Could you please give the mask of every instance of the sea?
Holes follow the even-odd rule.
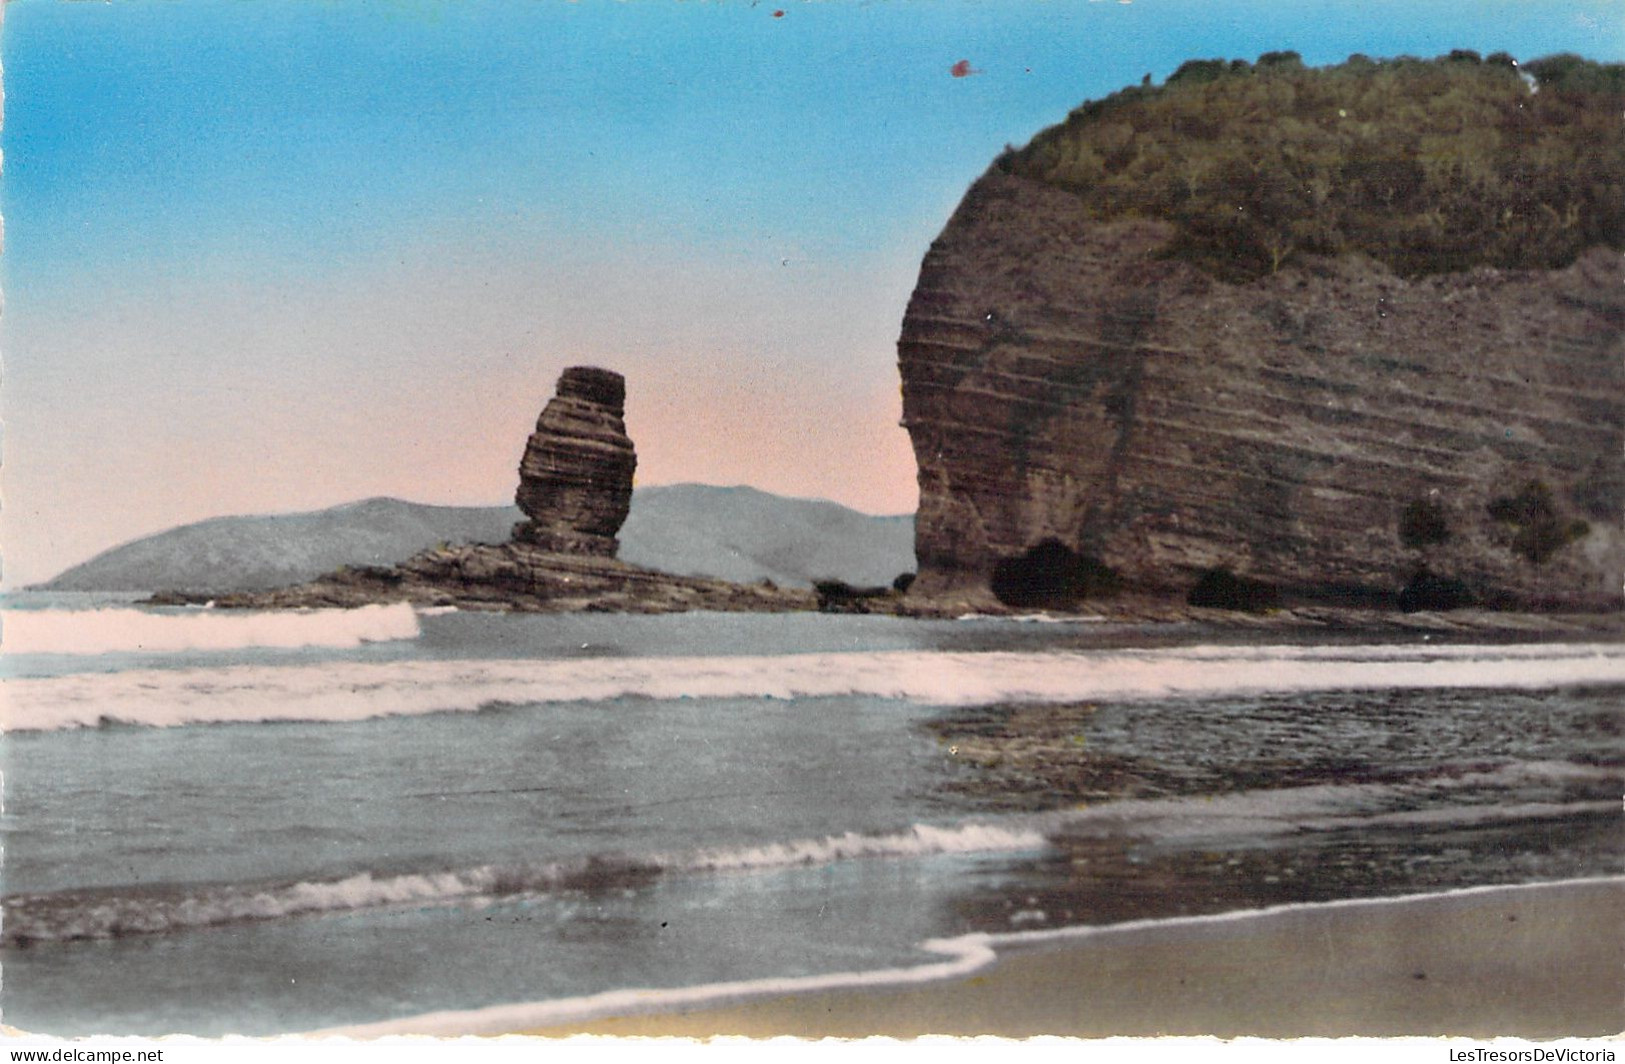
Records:
[[[1043,617],[936,620],[810,614],[516,615],[393,606],[273,613],[142,606],[131,596],[15,592],[0,599],[3,887],[1,1022],[24,1031],[65,1036],[498,1029],[761,990],[908,981],[973,970],[1008,936],[1625,873],[1625,645],[1607,641],[1453,641],[1435,633],[1300,633]]]

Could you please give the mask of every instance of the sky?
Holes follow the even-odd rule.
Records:
[[[564,367],[592,363],[625,373],[640,486],[694,481],[829,498],[871,513],[910,513],[916,502],[913,456],[903,429],[894,343],[921,258],[967,188],[1006,144],[1020,145],[1082,103],[1200,57],[1246,58],[1290,48],[1317,66],[1354,54],[1434,56],[1462,47],[1529,58],[1564,50],[1611,62],[1625,59],[1624,0],[283,0],[10,0],[0,35],[4,72],[0,358],[0,544],[6,588],[37,582],[110,546],[207,516],[308,510],[381,494],[446,505],[511,501],[524,442]]]

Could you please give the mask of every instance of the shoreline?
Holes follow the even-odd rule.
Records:
[[[1625,1030],[1625,878],[1515,888],[1481,889],[1395,899],[1360,900],[994,939],[995,961],[972,973],[914,986],[823,991],[766,997],[527,1029],[527,1035],[822,1037],[989,1035],[1017,1038],[1051,1035],[1082,1037],[1185,1035],[1281,1038],[1359,1036],[1515,1036],[1541,1038],[1617,1035]]]
[[[316,1033],[349,1037],[495,1035],[707,1038],[717,1036],[826,1038],[955,1036],[1080,1037],[1207,1035],[1220,1037],[1509,1036],[1536,1039],[1613,1036],[1625,1031],[1625,875],[1376,898],[1349,899],[1106,925],[963,936],[924,945],[945,958],[910,968],[662,990],[619,990],[582,998],[437,1013]]]
[[[175,589],[154,591],[137,604],[151,606],[211,605],[222,610],[272,610],[356,607],[397,603],[484,612],[660,614],[694,612],[795,613],[890,616],[924,620],[950,620],[977,617],[1171,627],[1192,625],[1239,632],[1301,632],[1307,634],[1382,632],[1515,638],[1563,638],[1593,634],[1625,637],[1625,607],[1592,602],[1548,603],[1546,608],[1491,608],[1480,605],[1447,610],[1411,610],[1353,599],[1299,595],[1267,609],[1196,607],[1181,597],[1143,588],[1079,601],[1074,607],[1053,612],[1008,606],[984,590],[940,589],[932,592],[888,587],[856,588],[835,579],[808,588],[671,574],[606,557],[552,553],[518,541],[495,545],[467,545],[427,550],[397,565],[348,567],[293,586],[252,591],[208,592]]]
[[[887,600],[884,607],[860,610],[819,609],[810,599],[790,605],[770,600],[774,595],[794,595],[792,589],[746,589],[765,597],[655,607],[623,599],[611,602],[582,599],[548,602],[501,602],[448,596],[282,599],[277,592],[212,594],[155,591],[129,602],[138,607],[204,607],[232,613],[359,609],[371,606],[405,604],[415,609],[525,615],[546,614],[608,613],[631,616],[719,613],[757,613],[887,617],[901,621],[988,621],[1093,626],[1112,633],[1127,629],[1164,637],[1178,637],[1190,632],[1287,639],[1396,637],[1407,636],[1460,640],[1526,641],[1625,640],[1625,611],[1561,613],[1479,610],[1401,612],[1397,610],[1327,606],[1291,606],[1263,613],[1214,609],[1155,600],[1092,604],[1087,612],[1032,612],[954,601],[910,601],[903,597]]]

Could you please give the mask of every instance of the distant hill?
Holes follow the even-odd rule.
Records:
[[[631,512],[620,533],[622,561],[677,574],[709,576],[745,583],[769,579],[782,586],[809,586],[815,579],[834,578],[858,585],[889,584],[901,573],[914,571],[913,515],[873,517],[829,501],[782,497],[752,488],[683,484],[635,490]]]
[[[440,543],[499,543],[522,516],[516,507],[445,507],[379,497],[306,513],[221,517],[179,527],[112,548],[37,587],[58,591],[257,590],[302,582],[346,565],[389,565]],[[678,574],[712,576],[746,583],[768,578],[784,586],[803,586],[829,576],[856,584],[889,583],[897,574],[913,570],[913,516],[872,517],[827,501],[786,498],[744,487],[677,485],[637,490],[622,534],[620,557],[627,562]]]
[[[144,591],[166,589],[201,591],[252,590],[301,582],[344,565],[387,565],[441,542],[498,542],[507,538],[512,525],[521,516],[515,507],[443,507],[378,497],[313,512],[220,517],[171,529],[110,549],[40,585],[45,590],[82,591]]]

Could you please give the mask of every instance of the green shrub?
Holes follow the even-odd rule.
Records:
[[[1459,50],[1433,62],[1406,58],[1377,62],[1358,55],[1338,67],[1306,69],[1294,52],[1265,53],[1254,66],[1208,59],[1185,62],[1162,87],[1133,87],[1085,105],[997,163],[1002,170],[1068,189],[1095,218],[1152,217],[1173,222],[1177,230],[1165,252],[1229,281],[1251,281],[1310,255],[1368,254],[1408,278],[1487,265],[1509,268],[1562,267],[1590,246],[1625,247],[1625,137],[1619,136],[1619,114],[1625,110],[1625,67],[1560,54],[1524,65],[1541,89],[1532,94],[1511,57]]]
[[[1477,598],[1467,584],[1458,579],[1436,576],[1425,567],[1419,567],[1398,596],[1398,606],[1403,612],[1430,611],[1445,611],[1465,608],[1476,604]]]
[[[1559,514],[1549,487],[1539,480],[1530,480],[1516,496],[1498,497],[1486,506],[1489,516],[1501,523],[1514,526],[1515,530],[1510,546],[1514,552],[1536,566],[1540,565],[1559,549],[1586,536],[1590,531],[1590,525],[1584,520],[1567,518]]]
[[[1303,65],[1301,56],[1298,52],[1288,50],[1267,52],[1259,56],[1256,64],[1257,68],[1276,68],[1301,69]]]
[[[1222,58],[1212,60],[1190,60],[1181,65],[1167,80],[1166,85],[1172,85],[1182,83],[1203,83],[1215,80],[1229,72],[1229,66]]]
[[[1436,501],[1429,499],[1417,499],[1407,504],[1400,514],[1398,530],[1401,543],[1408,548],[1417,549],[1442,543],[1449,539],[1450,534],[1442,506]]]
[[[1571,53],[1562,53],[1535,60],[1523,66],[1523,70],[1533,76],[1543,91],[1549,89],[1561,93],[1598,93],[1614,95],[1625,91],[1625,64],[1598,64]]]

